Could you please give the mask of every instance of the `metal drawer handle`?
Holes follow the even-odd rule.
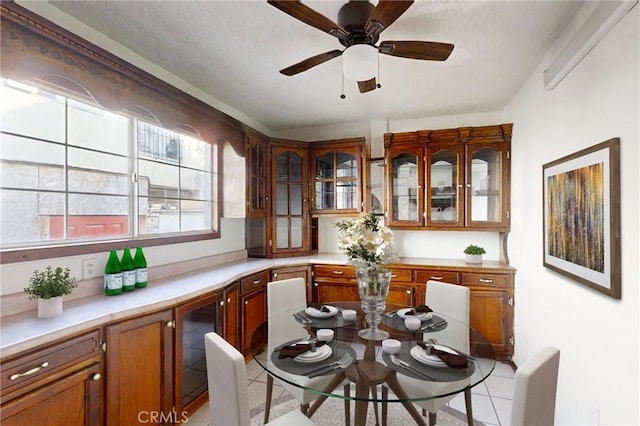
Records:
[[[491,279],[487,279],[481,278],[480,277],[479,282],[486,283],[493,283],[493,280]]]
[[[398,275],[397,274],[393,274],[392,276],[391,274],[391,278],[397,278]]]
[[[443,276],[431,276],[430,279],[435,280],[443,280]]]
[[[254,280],[253,283],[254,284],[259,284],[261,281],[261,279],[256,279],[258,280]]]
[[[28,376],[33,374],[37,372],[43,368],[45,368],[49,366],[49,362],[43,362],[38,366],[30,369],[22,373],[17,373],[10,376],[10,380],[12,381],[24,376]]]
[[[332,273],[336,275],[343,275],[344,272],[343,271],[333,270]]]

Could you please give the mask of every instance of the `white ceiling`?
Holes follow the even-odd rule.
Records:
[[[340,56],[293,77],[282,76],[279,70],[314,55],[342,47],[336,38],[296,20],[263,1],[247,1],[52,1],[51,4],[217,99],[274,131],[312,126],[371,120],[393,120],[502,110],[524,82],[581,3],[574,1],[416,1],[400,18],[381,34],[380,40],[412,40],[446,42],[456,45],[447,62],[422,61],[379,55],[381,89],[359,94],[355,81],[345,81],[343,98]],[[306,1],[305,4],[336,22],[338,9],[346,1]]]

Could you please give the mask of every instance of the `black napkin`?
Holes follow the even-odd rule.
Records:
[[[311,343],[295,343],[290,345],[285,346],[279,351],[278,359],[289,358],[293,358],[306,352],[311,350]],[[323,341],[316,341],[315,343],[316,349],[322,346],[327,342]]]
[[[433,310],[426,305],[419,305],[415,307],[404,313],[404,315],[418,315],[422,313],[426,313],[433,312]]]
[[[308,307],[310,307],[322,312],[328,313],[332,311],[326,306],[318,303],[308,303]]]
[[[455,368],[465,368],[468,366],[467,357],[457,354],[453,354],[449,352],[437,349],[433,346],[431,346],[430,354],[438,356],[442,361],[450,367]],[[426,350],[429,345],[423,341],[417,341],[417,345]]]

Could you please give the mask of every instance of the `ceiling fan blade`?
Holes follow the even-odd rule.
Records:
[[[340,39],[347,39],[347,32],[337,24],[299,1],[283,0],[268,0],[267,2],[285,13],[313,27],[330,34]]]
[[[281,70],[280,69],[280,73],[288,76],[292,76],[307,70],[325,62],[338,56],[342,55],[343,52],[340,50],[332,50],[306,59],[298,63]]]
[[[453,50],[454,46],[453,44],[435,42],[417,41],[382,41],[378,49],[380,53],[400,57],[423,60],[444,61],[447,59]]]
[[[365,93],[373,90],[376,89],[376,79],[374,76],[372,79],[363,81],[359,81],[357,82],[360,93]]]
[[[414,2],[413,0],[406,1],[402,0],[380,0],[373,11],[364,27],[368,37],[374,37],[380,34],[384,29],[388,27],[400,17]]]

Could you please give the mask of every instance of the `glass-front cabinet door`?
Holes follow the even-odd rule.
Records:
[[[467,206],[466,217],[467,227],[477,227],[482,228],[493,227],[500,228],[509,226],[509,213],[506,207],[510,201],[506,199],[508,191],[510,169],[509,165],[508,148],[506,143],[479,144],[467,144],[467,172],[466,186]]]
[[[315,213],[354,213],[361,210],[362,189],[360,176],[362,168],[361,151],[360,146],[351,148],[331,149],[312,150],[312,159],[311,163],[313,180],[312,185],[312,208]]]
[[[267,162],[267,150],[268,144],[253,137],[247,137],[247,156],[248,178],[248,212],[253,213],[266,213],[268,199],[267,190],[268,175]]]
[[[303,252],[307,250],[310,241],[308,229],[307,200],[308,196],[307,189],[308,177],[306,151],[301,149],[278,147],[273,147],[272,151],[273,195],[273,210],[274,229],[272,245],[272,250],[274,254],[280,253]]]
[[[424,175],[423,149],[419,147],[408,147],[406,148],[390,148],[385,151],[386,162],[389,168],[387,184],[388,192],[388,199],[386,216],[390,226],[403,227],[422,226],[424,213],[422,184]]]
[[[425,173],[426,177],[426,214],[427,226],[448,227],[459,227],[464,225],[464,210],[463,206],[464,200],[464,147],[460,145],[451,145],[439,146],[435,145],[427,147],[427,156],[426,161],[427,169]]]

